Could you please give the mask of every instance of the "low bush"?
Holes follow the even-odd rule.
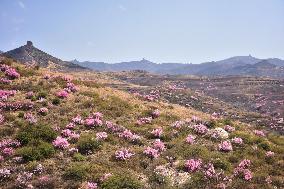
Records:
[[[77,181],[82,180],[86,178],[87,178],[88,172],[88,165],[83,163],[77,162],[76,163],[72,163],[67,169],[64,174],[64,177],[67,179],[75,180]]]
[[[57,135],[55,131],[50,127],[46,125],[44,125],[38,124],[40,125],[36,125],[30,126],[32,125],[26,126],[21,128],[16,137],[21,143],[21,144],[25,145],[34,140],[38,140],[38,139],[49,142],[53,141],[56,137]]]
[[[100,148],[101,144],[101,142],[96,140],[96,136],[91,134],[84,134],[83,136],[82,134],[78,142],[77,143],[77,147],[80,153],[85,154],[90,153],[88,152],[92,152]]]
[[[104,182],[102,183],[101,188],[104,189],[138,189],[142,188],[142,186],[140,182],[135,178],[134,177],[129,175],[130,174],[117,174],[119,175],[114,175],[109,178]]]
[[[55,152],[55,151],[54,147],[50,144],[46,142],[40,141],[42,142],[38,142],[38,144],[34,144],[30,146],[25,146],[17,150],[17,155],[21,156],[22,157],[24,161],[30,161],[39,160],[45,158],[51,157]]]

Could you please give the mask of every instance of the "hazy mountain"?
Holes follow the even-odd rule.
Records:
[[[27,41],[27,44],[18,48],[5,52],[4,55],[8,57],[12,58],[24,64],[33,65],[37,65],[41,67],[46,67],[56,69],[87,69],[71,62],[64,61],[58,58],[52,56],[48,54],[33,46],[33,44],[31,41]]]
[[[4,52],[0,50],[0,54],[4,53]]]
[[[112,64],[101,62],[90,62],[88,61],[82,62],[75,60],[71,62],[94,70],[101,71],[121,71],[140,70],[144,70],[149,72],[165,74],[181,74],[204,75],[247,75],[262,76],[279,77],[283,77],[284,60],[279,59],[275,58],[263,59],[255,58],[250,55],[248,56],[237,56],[222,60],[218,61],[207,62],[199,64],[166,63],[158,64],[145,59],[139,61],[135,61],[116,63]]]

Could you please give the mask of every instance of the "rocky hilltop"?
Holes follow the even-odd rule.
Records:
[[[35,47],[31,41],[27,41],[26,45],[20,47],[6,52],[5,51],[4,55],[10,58],[12,58],[24,64],[26,64],[34,66],[40,66],[40,67],[56,69],[63,70],[68,69],[83,70],[87,68],[85,68],[76,64],[70,62],[64,61],[58,58],[54,57],[39,49]]]

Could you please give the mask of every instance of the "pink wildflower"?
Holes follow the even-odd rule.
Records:
[[[140,118],[137,120],[137,124],[139,125],[150,124],[152,121],[152,117],[142,117],[144,118]]]
[[[124,148],[124,149],[119,150],[115,152],[115,156],[117,160],[126,160],[130,158],[135,154],[133,152],[132,154],[129,150],[129,149]]]
[[[202,161],[199,159],[189,159],[191,160],[187,160],[185,164],[185,168],[186,168],[188,172],[193,172],[198,171],[201,167]]]
[[[77,117],[72,118],[72,122],[74,122],[76,124],[83,124],[84,121],[83,120],[81,116],[79,115],[75,116]]]
[[[208,163],[210,164],[205,165],[205,169],[204,173],[207,178],[212,178],[216,176],[216,173],[214,167],[212,163]]]
[[[202,124],[198,124],[193,126],[193,130],[198,134],[204,135],[205,134],[208,132],[208,128],[204,125]]]
[[[275,153],[271,151],[267,151],[269,152],[266,152],[266,157],[272,157],[276,154]]]
[[[14,154],[14,149],[10,147],[7,147],[3,149],[2,152],[4,156],[10,156]]]
[[[172,127],[179,129],[185,124],[183,121],[177,121],[173,123]]]
[[[48,109],[45,107],[39,109],[39,113],[42,115],[46,115],[48,113]]]
[[[158,158],[159,156],[160,155],[158,150],[154,148],[147,146],[149,147],[146,147],[143,153],[147,155],[148,157],[153,158]]]
[[[258,136],[264,137],[265,135],[263,131],[259,130],[254,130],[254,134]]]
[[[219,150],[221,151],[228,152],[233,150],[232,147],[231,142],[229,141],[225,141],[221,142],[218,146]]]
[[[68,96],[68,92],[67,92],[64,90],[60,91],[59,90],[56,94],[56,96],[58,96],[60,98],[67,98]]]
[[[232,139],[232,143],[239,145],[242,145],[243,143],[243,142],[242,138],[236,137]]]
[[[91,182],[87,182],[87,189],[97,189],[98,188],[97,183]]]
[[[159,128],[152,130],[151,133],[152,134],[156,137],[160,138],[161,137],[163,133],[163,129],[162,128]]]
[[[232,132],[235,131],[235,128],[229,125],[225,125],[224,129],[228,132]]]
[[[65,149],[68,148],[70,144],[68,143],[70,142],[66,141],[68,140],[60,136],[59,136],[51,143],[56,147],[61,149]]]
[[[154,110],[151,114],[153,118],[158,118],[160,116],[160,112],[157,108],[156,110]]]
[[[153,148],[157,149],[159,152],[164,151],[166,150],[165,145],[160,139],[156,139],[153,143]]]
[[[188,135],[186,138],[186,142],[190,144],[193,144],[195,141],[196,137],[192,135]]]
[[[105,140],[108,136],[106,132],[99,132],[97,133],[96,134],[96,139],[99,140]]]

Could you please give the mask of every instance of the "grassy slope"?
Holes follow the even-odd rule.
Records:
[[[215,162],[216,170],[224,169],[226,175],[231,175],[239,162],[245,158],[252,160],[252,167],[253,177],[252,181],[245,181],[241,179],[234,178],[232,183],[227,186],[237,188],[269,188],[273,186],[283,187],[283,174],[284,164],[283,160],[284,146],[283,136],[278,136],[272,133],[267,134],[267,137],[259,137],[253,134],[252,126],[235,122],[229,123],[235,127],[236,131],[230,134],[230,138],[238,136],[244,139],[245,143],[242,147],[235,147],[232,152],[226,153],[218,151],[217,147],[220,141],[215,141],[205,136],[198,136],[196,145],[189,145],[184,142],[187,135],[194,132],[188,128],[183,128],[175,131],[171,126],[175,121],[188,119],[195,115],[206,121],[210,121],[210,116],[194,110],[176,105],[159,102],[148,102],[122,91],[104,86],[113,81],[104,75],[92,73],[84,74],[73,73],[73,81],[79,88],[78,92],[70,94],[67,99],[60,99],[60,105],[54,105],[50,102],[56,98],[55,93],[64,88],[67,82],[60,78],[61,73],[52,73],[52,78],[47,80],[43,79],[43,74],[49,73],[48,70],[35,71],[14,63],[12,67],[17,67],[21,74],[21,78],[14,80],[12,84],[0,84],[0,89],[11,89],[18,90],[15,96],[10,97],[8,101],[30,101],[25,98],[27,91],[33,91],[36,97],[39,93],[46,94],[44,102],[35,102],[34,108],[29,111],[37,116],[38,122],[34,125],[46,125],[50,128],[61,128],[55,134],[59,136],[61,131],[77,114],[85,118],[91,113],[98,111],[104,113],[103,121],[108,120],[123,126],[140,135],[142,139],[139,144],[134,144],[111,133],[103,127],[96,127],[91,129],[83,125],[78,125],[75,130],[82,137],[93,136],[100,131],[108,131],[108,138],[102,142],[101,147],[90,154],[80,154],[72,155],[66,150],[57,149],[50,156],[34,161],[17,163],[12,159],[21,153],[22,146],[17,148],[14,156],[6,158],[0,164],[1,168],[8,168],[12,170],[10,177],[2,180],[0,184],[1,188],[15,187],[15,181],[19,173],[26,171],[32,171],[37,164],[42,164],[44,168],[42,175],[47,175],[51,178],[49,185],[58,188],[77,188],[87,181],[96,181],[105,173],[113,173],[113,179],[105,183],[101,183],[101,187],[108,188],[118,180],[122,183],[121,172],[134,178],[125,178],[127,183],[133,183],[127,188],[140,188],[136,181],[142,183],[142,188],[174,188],[166,183],[157,182],[161,180],[153,176],[153,171],[157,165],[164,165],[169,162],[167,157],[175,157],[174,169],[182,172],[185,159],[200,158],[205,162]],[[24,127],[28,127],[29,123],[22,116],[25,111],[2,111],[6,121],[0,127],[0,138],[16,138]],[[153,139],[149,132],[161,126],[164,130],[164,139],[167,149],[158,159],[150,159],[143,154],[144,147],[151,145]],[[205,181],[199,172],[191,175],[191,182],[187,183],[184,188],[208,187],[213,188],[218,184],[214,181]],[[159,109],[162,115],[150,124],[139,126],[135,124],[138,118],[149,115],[150,110]],[[135,154],[129,161],[115,161],[114,152],[122,147],[130,148]],[[46,116],[37,115],[40,107],[46,107],[50,110]],[[29,182],[37,186],[40,175],[34,174]],[[269,150],[274,151],[276,155],[272,158],[265,158],[265,152]],[[228,122],[220,118],[215,125],[222,127]],[[267,184],[265,180],[269,174],[272,179],[272,184]],[[71,147],[78,147],[78,142],[71,142]],[[34,144],[25,144],[29,147]],[[253,148],[258,145],[257,149]]]

